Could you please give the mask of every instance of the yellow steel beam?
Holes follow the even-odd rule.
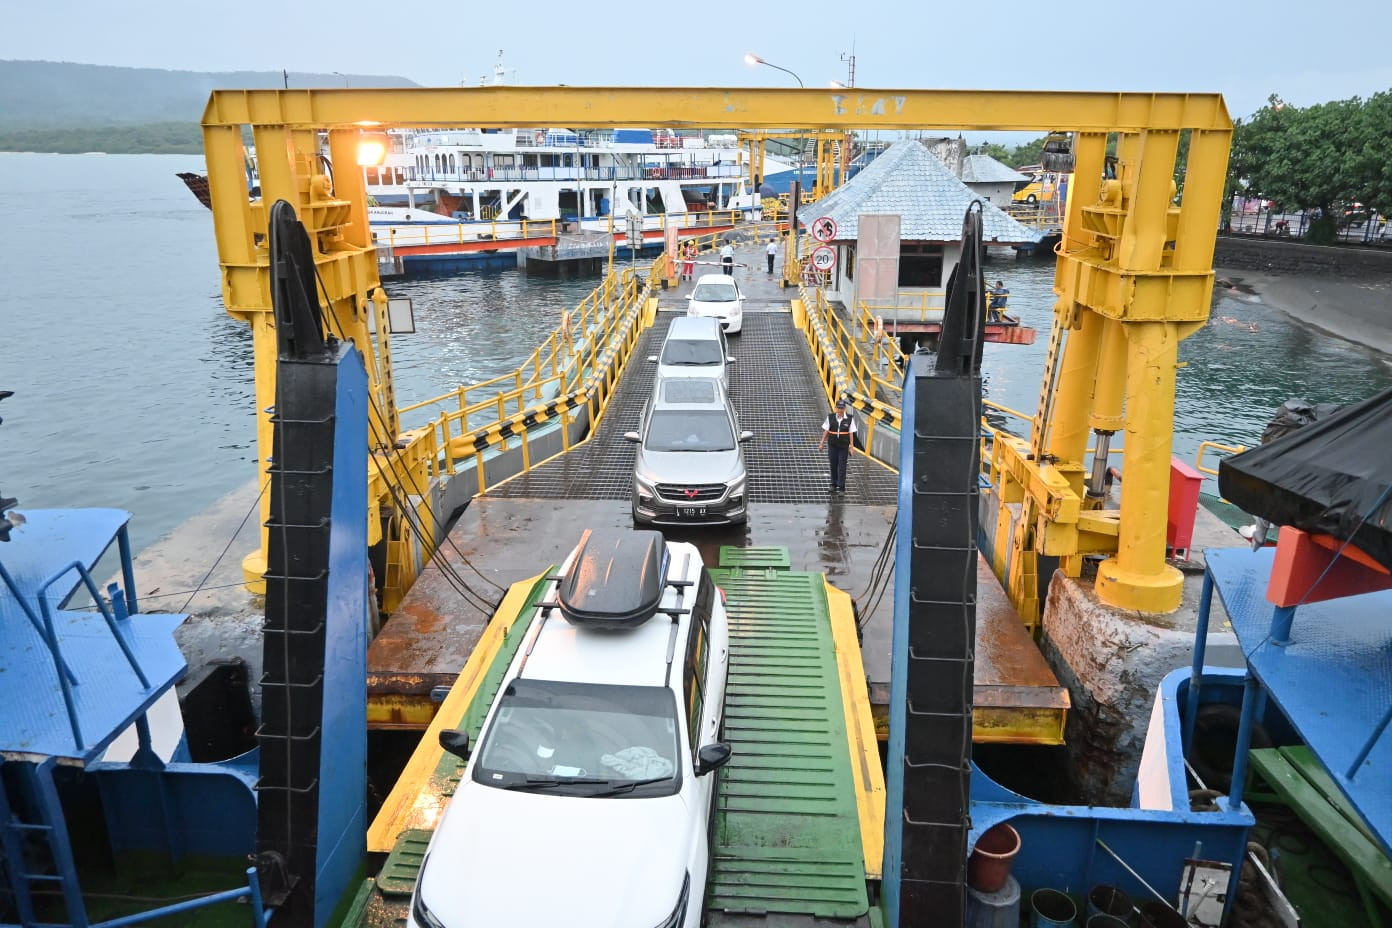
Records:
[[[214,90],[202,120],[204,126],[273,125],[312,130],[355,127],[520,127],[564,125],[576,128],[647,126],[754,129],[766,127],[914,129],[919,128],[1018,131],[1073,130],[1083,132],[1196,129],[1230,131],[1232,123],[1220,94],[891,89],[770,89],[494,86],[473,88]]]
[[[756,131],[758,139],[778,133],[767,126],[797,126],[787,134],[820,137],[823,155],[834,147],[824,138],[853,129],[1065,130],[1075,132],[1077,171],[1071,186],[1056,282],[1055,334],[1051,336],[1046,388],[1031,440],[1033,448],[1009,442],[1001,450],[1002,496],[1022,503],[1008,587],[1025,619],[1037,614],[1033,576],[1037,554],[1060,554],[1074,570],[1082,553],[1106,550],[1115,536],[1117,557],[1102,566],[1097,593],[1110,604],[1160,612],[1177,602],[1178,580],[1164,562],[1163,525],[1153,515],[1165,506],[1173,418],[1175,346],[1207,319],[1213,276],[1211,264],[1232,127],[1223,99],[1217,94],[1076,93],[950,90],[485,87],[481,88],[214,91],[203,121],[225,302],[230,313],[251,323],[256,354],[256,392],[259,411],[274,405],[275,338],[271,323],[265,204],[286,198],[307,224],[323,284],[321,298],[337,331],[357,344],[368,363],[372,394],[383,414],[373,418],[372,444],[389,447],[398,431],[388,338],[368,332],[368,319],[383,313],[362,185],[351,154],[362,127],[686,126]],[[1120,427],[1124,418],[1128,462],[1116,535],[1087,528],[1081,496],[1088,428]],[[250,125],[256,140],[263,198],[252,202],[246,191],[241,131]],[[318,132],[326,130],[336,171],[332,185],[320,166]],[[1190,141],[1182,192],[1176,187],[1175,154],[1185,131]],[[1103,178],[1108,136],[1119,135],[1116,177]],[[269,424],[263,412],[257,422],[260,457],[269,456]],[[799,262],[792,255],[784,267],[794,283]],[[254,577],[260,562],[253,555],[245,569]]]

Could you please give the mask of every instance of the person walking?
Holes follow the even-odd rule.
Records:
[[[778,238],[770,240],[766,248],[767,268],[768,274],[772,275],[774,271],[774,266],[778,250]]]
[[[683,255],[682,276],[683,280],[690,281],[694,279],[694,273],[695,261],[697,254],[697,249],[694,241],[688,241],[685,246]]]
[[[734,248],[728,238],[720,250],[722,270],[725,275],[729,276],[733,276],[734,256]]]
[[[828,415],[824,422],[818,449],[827,451],[832,492],[845,492],[847,466],[850,450],[857,427],[854,417],[849,413],[847,401],[841,397],[835,404],[834,411]]]

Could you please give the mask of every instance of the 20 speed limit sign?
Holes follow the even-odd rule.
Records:
[[[819,242],[830,242],[835,239],[837,230],[836,222],[830,217],[825,216],[817,219],[812,223],[810,230],[812,237]]]
[[[830,247],[822,246],[812,250],[810,257],[810,261],[813,267],[819,271],[827,272],[831,270],[835,267],[837,258],[835,250]]]

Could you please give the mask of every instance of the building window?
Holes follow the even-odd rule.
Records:
[[[899,264],[898,287],[941,287],[943,271],[943,247],[941,243],[907,242],[901,244]]]
[[[850,281],[854,281],[854,269],[855,265],[856,249],[854,245],[849,245],[844,250],[844,275],[846,280]]]

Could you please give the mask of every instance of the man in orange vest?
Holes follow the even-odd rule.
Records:
[[[834,411],[826,417],[818,449],[827,448],[830,472],[831,492],[845,492],[846,473],[850,449],[857,429],[854,417],[849,412],[845,398],[840,398],[836,401]]]

